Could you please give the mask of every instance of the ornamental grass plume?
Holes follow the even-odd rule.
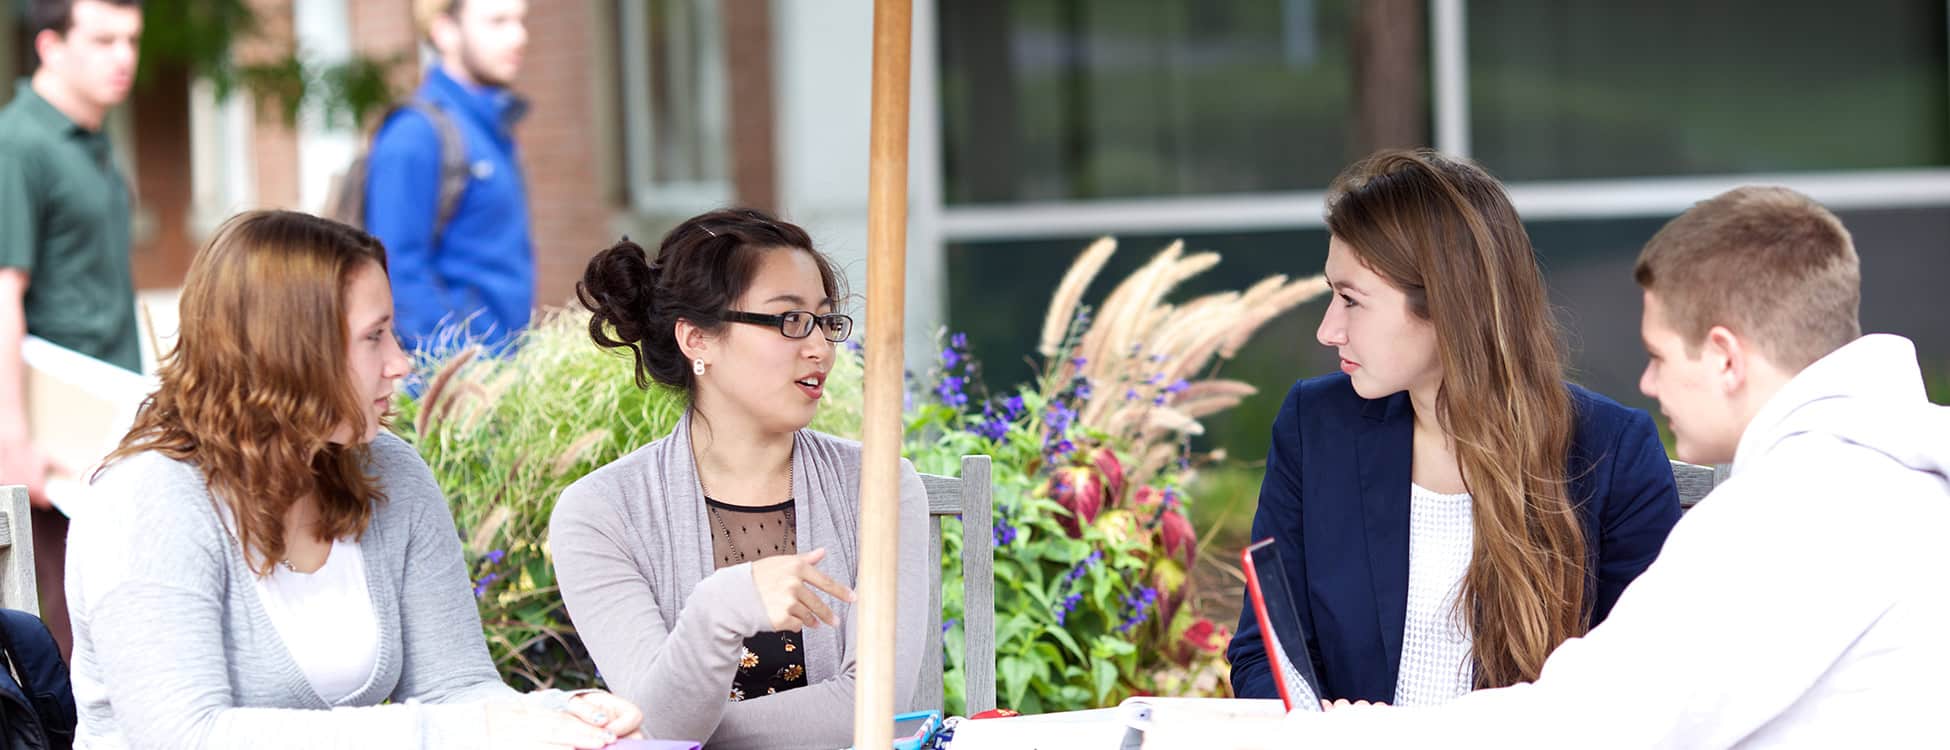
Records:
[[[1220,263],[1220,255],[1208,251],[1186,255],[1182,242],[1174,242],[1117,285],[1093,311],[1083,306],[1084,293],[1117,247],[1113,240],[1103,237],[1082,252],[1060,282],[1045,319],[1039,349],[1048,367],[1041,380],[1045,397],[1080,378],[1090,386],[1090,396],[1077,405],[1076,425],[1099,432],[1114,442],[1133,446],[1137,460],[1126,468],[1129,486],[1147,484],[1176,454],[1175,438],[1203,433],[1200,419],[1230,409],[1257,391],[1247,383],[1213,377],[1216,361],[1230,359],[1267,322],[1328,290],[1322,275],[1291,281],[1285,275],[1270,276],[1241,291],[1218,292],[1173,305],[1165,299],[1178,285]]]

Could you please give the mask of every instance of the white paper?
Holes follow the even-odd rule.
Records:
[[[124,438],[144,400],[160,386],[156,377],[137,374],[30,335],[23,343],[21,352],[26,368],[26,394],[30,436],[36,447],[64,470],[50,477],[47,492],[57,509],[71,517],[85,505],[85,480],[97,465]]]

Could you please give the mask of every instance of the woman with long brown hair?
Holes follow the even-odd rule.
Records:
[[[1474,163],[1424,151],[1382,151],[1350,167],[1335,182],[1326,204],[1330,241],[1325,273],[1335,293],[1317,333],[1320,344],[1337,349],[1342,372],[1296,383],[1277,416],[1252,536],[1275,538],[1308,643],[1282,649],[1313,662],[1324,700],[1438,704],[1470,690],[1534,680],[1551,649],[1602,621],[1625,586],[1652,562],[1680,511],[1671,470],[1649,416],[1565,381],[1564,356],[1535,252],[1501,184]],[[1228,651],[1236,695],[1274,698],[1276,688],[1250,608]]]
[[[71,526],[67,593],[76,628],[72,678],[79,713],[77,747],[599,747],[636,729],[642,716],[633,706],[604,692],[519,694],[500,682],[488,655],[452,518],[427,466],[405,442],[382,430],[393,394],[409,366],[392,329],[392,304],[381,245],[364,231],[292,212],[253,212],[231,219],[192,262],[183,292],[180,338],[132,429],[95,478],[89,504]]]

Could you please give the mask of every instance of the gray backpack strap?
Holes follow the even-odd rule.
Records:
[[[436,104],[428,100],[415,98],[405,105],[425,116],[434,127],[441,145],[441,171],[436,219],[433,231],[435,245],[457,209],[459,201],[472,176],[463,135],[450,116]]]

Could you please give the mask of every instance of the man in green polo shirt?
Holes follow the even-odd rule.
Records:
[[[111,159],[111,147],[101,128],[107,112],[127,98],[134,77],[142,18],[140,0],[30,0],[29,15],[39,66],[0,113],[0,484],[23,484],[29,488],[42,613],[66,655],[70,641],[62,578],[67,520],[49,507],[43,492],[48,466],[45,458],[30,441],[25,416],[21,343],[28,333],[133,371],[140,367],[130,263],[131,190]]]

